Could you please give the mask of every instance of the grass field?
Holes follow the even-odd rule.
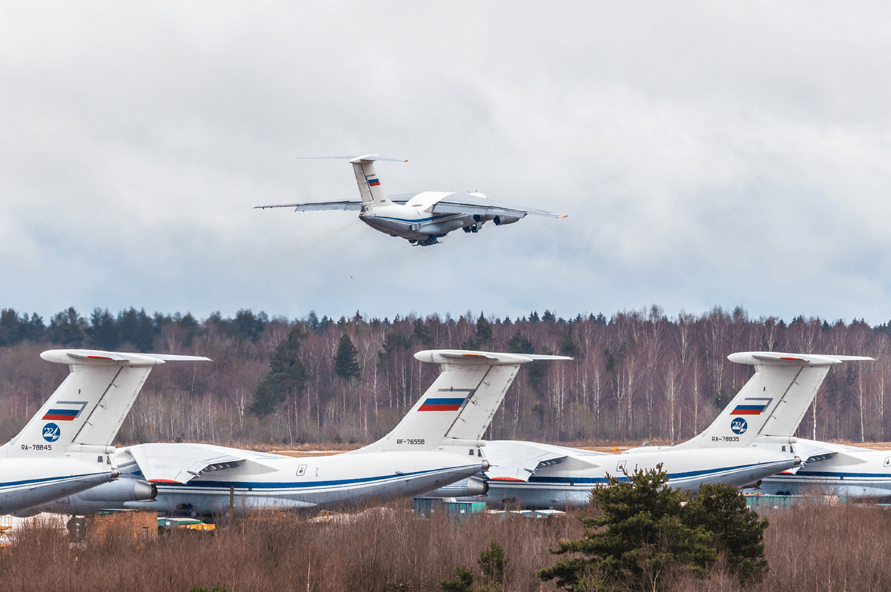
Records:
[[[296,514],[269,513],[241,518],[210,536],[191,532],[149,543],[123,536],[72,546],[58,529],[35,527],[17,530],[9,547],[0,549],[0,589],[41,592],[63,590],[78,591],[158,590],[187,592],[193,586],[223,585],[229,592],[282,590],[333,591],[437,591],[440,579],[452,577],[458,564],[475,568],[480,551],[495,540],[504,548],[515,573],[506,591],[550,590],[554,588],[537,580],[534,570],[557,561],[548,551],[560,539],[581,537],[582,526],[573,514],[542,519],[480,515],[458,525],[437,514],[431,519],[416,518],[404,502],[366,511],[347,520],[312,522]],[[719,566],[708,580],[699,582],[681,577],[665,589],[709,591],[874,591],[891,589],[891,537],[886,536],[891,522],[891,512],[875,507],[805,505],[771,515],[765,541],[771,571],[763,584],[739,586]]]

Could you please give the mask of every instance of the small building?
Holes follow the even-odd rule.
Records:
[[[71,518],[68,527],[73,539],[77,537],[77,532],[82,529],[83,539],[93,541],[101,541],[113,538],[131,538],[145,540],[157,540],[158,534],[158,519],[157,512],[141,510],[123,510],[119,511],[106,511],[80,518]]]

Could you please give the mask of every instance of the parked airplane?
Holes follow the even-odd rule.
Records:
[[[350,200],[298,203],[278,205],[256,206],[257,209],[292,207],[297,211],[324,210],[359,210],[359,219],[376,230],[395,237],[405,238],[413,245],[427,246],[439,243],[439,239],[455,230],[462,229],[467,233],[476,233],[486,221],[491,221],[497,226],[515,223],[529,214],[561,218],[567,216],[540,210],[495,204],[480,193],[425,192],[388,198],[383,189],[373,163],[382,160],[406,162],[398,159],[386,158],[373,154],[348,159],[353,166],[360,193],[361,200]]]
[[[209,515],[249,509],[268,508],[291,509],[319,508],[394,497],[414,495],[461,480],[488,468],[481,439],[520,366],[537,359],[570,359],[564,357],[439,350],[415,353],[416,360],[441,364],[442,373],[397,426],[381,440],[357,450],[332,456],[299,458],[202,444],[143,444],[120,449],[114,459],[122,473],[119,483],[140,483],[145,487],[156,486],[157,496],[148,502],[122,494],[123,489],[107,485],[42,506],[41,510],[79,515],[104,509],[143,508],[166,513]]]
[[[120,487],[114,481],[120,473],[112,460],[116,450],[111,443],[153,366],[170,361],[208,360],[202,357],[147,354],[113,353],[100,351],[70,349],[45,351],[40,356],[49,362],[69,364],[70,374],[19,434],[0,448],[0,514],[8,514],[103,484],[109,487]],[[137,488],[133,494],[145,488]]]
[[[804,494],[835,495],[852,500],[864,500],[891,501],[891,451],[879,450],[820,441],[798,439],[799,453],[804,460],[800,466],[763,479],[759,488],[762,492],[770,494]]]
[[[831,365],[854,360],[872,360],[865,357],[750,352],[733,354],[728,357],[732,362],[755,365],[755,373],[723,411],[703,433],[677,446],[635,448],[616,455],[530,442],[500,441],[487,442],[486,452],[491,466],[484,474],[488,488],[486,502],[530,508],[544,508],[585,505],[589,500],[591,488],[606,483],[609,475],[620,477],[637,469],[649,470],[660,464],[669,475],[668,486],[696,492],[702,483],[722,483],[744,486],[800,464],[800,451],[793,435]],[[478,490],[479,484],[471,481],[470,485]]]

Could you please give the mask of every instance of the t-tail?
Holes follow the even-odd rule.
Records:
[[[793,354],[774,352],[745,352],[732,354],[727,358],[736,363],[755,365],[755,373],[728,405],[704,432],[674,448],[694,448],[713,447],[717,442],[724,446],[749,446],[758,440],[779,442],[790,439],[799,425],[831,366],[848,361],[872,361],[871,357],[806,354]]]
[[[365,155],[351,159],[350,162],[353,166],[354,172],[360,193],[363,207],[375,206],[392,205],[392,203],[386,195],[381,185],[380,180],[374,168],[374,161],[381,160],[405,162],[404,160],[382,157],[378,155]]]
[[[537,360],[571,360],[567,357],[451,350],[429,350],[416,353],[415,358],[421,361],[441,364],[442,373],[397,426],[382,439],[354,453],[373,452],[433,450],[448,446],[467,447],[471,454],[485,443],[481,440],[521,365]]]
[[[69,365],[70,374],[19,434],[0,448],[0,457],[14,458],[23,457],[44,458],[82,452],[91,454],[110,446],[152,368],[168,361],[210,361],[205,357],[152,354],[117,353],[101,351],[68,349],[47,351],[40,354],[44,360]],[[101,453],[113,453],[112,448]]]

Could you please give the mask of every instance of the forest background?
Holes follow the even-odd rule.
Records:
[[[625,442],[686,440],[706,427],[753,373],[752,368],[727,361],[732,352],[761,350],[874,356],[877,361],[833,367],[798,430],[799,437],[885,442],[889,427],[885,412],[891,324],[871,326],[861,320],[847,323],[797,317],[788,324],[774,317],[752,320],[741,307],[729,312],[717,307],[702,315],[682,314],[670,319],[655,305],[648,310],[561,318],[548,311],[513,319],[467,313],[460,318],[410,315],[383,320],[356,315],[335,320],[311,314],[296,321],[241,309],[232,319],[215,313],[202,322],[189,314],[149,314],[131,308],[114,315],[98,308],[86,319],[72,308],[54,315],[47,324],[37,314],[20,314],[11,309],[0,310],[0,443],[16,434],[67,375],[67,367],[42,361],[39,352],[56,347],[86,347],[109,350],[206,355],[214,363],[172,364],[155,369],[119,433],[118,442],[197,441],[225,444],[369,443],[389,432],[438,375],[438,366],[417,362],[411,355],[423,349],[444,348],[533,353],[559,353],[575,357],[573,362],[536,362],[523,367],[486,435],[488,439]]]

